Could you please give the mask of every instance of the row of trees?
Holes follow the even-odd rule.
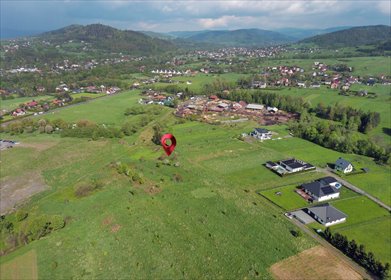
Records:
[[[277,107],[288,112],[301,112],[301,111],[309,108],[309,104],[301,97],[295,97],[288,95],[287,96],[258,90],[234,90],[230,92],[221,92],[217,94],[220,98],[228,99],[234,101],[244,101],[248,103],[260,103],[269,106]]]
[[[306,113],[301,115],[299,122],[293,122],[289,124],[289,128],[294,134],[294,135],[331,149],[345,153],[354,153],[371,157],[382,163],[387,163],[390,158],[390,152],[367,139],[360,137],[343,125],[336,123],[331,123],[327,121],[316,119],[316,117]]]
[[[375,259],[373,252],[366,252],[365,246],[361,244],[357,244],[354,239],[349,241],[347,237],[339,233],[332,233],[328,227],[324,233],[325,238],[334,246],[340,250],[345,254],[364,267],[382,279],[386,279],[390,268],[390,264],[388,263],[384,264],[379,261]]]
[[[63,228],[65,224],[64,218],[58,215],[44,215],[30,214],[22,210],[19,210],[13,214],[0,216],[0,245],[0,255],[3,255],[13,250],[22,245],[27,244],[42,237],[47,235],[53,231]]]
[[[114,127],[110,127],[103,125],[99,125],[91,121],[85,120],[81,120],[75,123],[69,123],[61,119],[50,120],[44,119],[37,120],[35,119],[27,118],[22,120],[13,122],[4,127],[0,127],[0,132],[10,133],[12,135],[26,133],[31,133],[35,132],[52,134],[50,133],[58,132],[63,137],[92,138],[90,139],[96,140],[100,138],[122,138],[125,134],[122,129]]]
[[[339,104],[331,105],[326,107],[323,103],[319,103],[315,108],[310,111],[315,112],[318,117],[332,120],[342,122],[342,124],[349,124],[349,126],[357,127],[355,129],[361,132],[366,133],[377,126],[380,122],[380,114],[377,112],[365,112],[361,110],[353,108],[349,106],[346,107]]]

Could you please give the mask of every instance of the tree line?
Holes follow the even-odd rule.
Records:
[[[362,138],[355,132],[357,127],[350,122],[345,125],[338,123],[331,123],[328,121],[318,119],[313,115],[303,111],[298,122],[293,122],[289,124],[289,128],[294,135],[331,149],[345,153],[354,153],[374,158],[377,162],[386,163],[390,160],[390,153],[385,149],[377,145],[370,140]]]
[[[390,265],[389,263],[384,264],[378,260],[376,260],[374,254],[371,252],[367,252],[364,245],[360,244],[357,244],[355,240],[353,239],[349,241],[347,237],[339,233],[332,233],[328,227],[324,233],[324,237],[334,246],[340,250],[346,255],[353,259],[356,262],[367,269],[374,274],[382,279],[386,279],[388,276]]]
[[[319,103],[315,108],[310,110],[311,112],[315,112],[318,117],[331,120],[338,121],[344,124],[354,127],[359,131],[365,133],[369,132],[373,128],[379,125],[380,121],[380,114],[377,112],[364,112],[361,110],[353,108],[349,106],[343,106],[339,104],[331,105],[326,107],[323,103]]]

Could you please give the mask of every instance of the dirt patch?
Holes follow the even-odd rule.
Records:
[[[28,148],[31,148],[35,149],[40,152],[48,149],[52,147],[53,147],[59,143],[59,141],[45,141],[45,142],[27,143],[25,143],[23,142],[16,146]]]
[[[114,233],[118,232],[120,230],[122,226],[118,224],[116,224],[111,227],[111,232]]]
[[[147,193],[151,195],[153,195],[161,192],[162,191],[161,188],[153,185],[151,186],[146,188],[145,191]]]
[[[114,220],[115,219],[111,216],[106,217],[102,222],[103,227],[104,226],[108,226],[112,224]]]
[[[364,279],[361,275],[351,268],[347,263],[343,262],[338,258],[321,246],[316,246],[316,247],[309,249],[287,259],[281,261],[271,266],[270,271],[275,279],[342,279],[353,280],[358,279]]]
[[[19,177],[7,178],[0,180],[0,214],[2,215],[10,211],[32,196],[49,188],[45,183],[41,175],[37,173],[28,173],[24,175]]]
[[[12,260],[5,263],[0,266],[0,279],[7,279],[14,280],[29,279],[33,280],[38,279],[37,259],[36,250],[32,250],[22,255],[17,257]]]

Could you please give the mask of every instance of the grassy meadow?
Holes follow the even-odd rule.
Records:
[[[229,125],[209,125],[204,123],[187,121],[181,122],[171,114],[174,110],[164,107],[156,118],[136,133],[121,139],[104,139],[96,140],[61,137],[57,134],[42,134],[0,135],[22,142],[19,146],[1,152],[0,182],[11,182],[35,176],[48,186],[47,190],[36,195],[21,206],[26,212],[37,214],[61,215],[66,218],[66,227],[30,243],[0,258],[2,275],[12,275],[11,269],[22,267],[25,256],[34,256],[32,271],[41,279],[74,278],[80,279],[107,278],[208,278],[215,279],[262,278],[271,279],[270,266],[281,260],[297,254],[316,245],[315,241],[306,235],[295,237],[290,232],[298,229],[282,215],[283,210],[272,206],[259,192],[273,200],[278,189],[284,193],[276,203],[285,209],[303,207],[307,203],[292,191],[296,185],[326,176],[317,171],[281,177],[264,167],[265,162],[295,157],[321,167],[334,162],[340,156],[369,169],[370,173],[347,176],[345,179],[391,205],[390,167],[375,164],[371,158],[350,154],[344,154],[324,148],[302,139],[291,137],[275,140],[248,143],[237,139],[241,133],[250,131],[259,125],[251,121]],[[391,224],[389,213],[364,197],[343,190],[341,198],[332,203],[348,215],[348,222],[334,228],[364,244],[384,261],[390,260],[390,242],[387,233]],[[137,105],[140,90],[132,90],[53,111],[42,117],[50,119],[60,118],[72,123],[82,119],[117,127],[126,122],[136,122],[143,116],[124,116],[125,109]],[[389,87],[375,86],[378,98],[344,97],[331,90],[294,89],[277,91],[282,94],[302,95],[316,105],[319,101],[329,104],[336,102],[382,113],[381,127],[390,127]],[[167,124],[167,132],[173,133],[177,140],[176,151],[168,158],[162,149],[150,141],[153,134],[152,126],[157,120]],[[217,76],[201,74],[194,77],[173,78],[185,81],[181,86],[200,92],[204,83],[212,81]],[[116,162],[126,163],[142,176],[144,183],[136,183],[113,168]],[[77,196],[75,190],[79,184],[95,181],[102,181],[103,187],[83,197]],[[268,127],[280,136],[287,136],[286,125]],[[373,131],[371,137],[380,136],[383,142],[390,138],[379,129]],[[373,58],[377,61],[367,66],[374,71],[382,71],[378,58]],[[235,81],[242,75],[224,74],[219,77]],[[185,83],[191,79],[191,86]]]

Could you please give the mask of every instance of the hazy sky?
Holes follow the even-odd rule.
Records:
[[[348,26],[386,24],[390,25],[391,10],[390,0],[380,1],[309,1],[284,0],[276,1],[185,1],[99,1],[87,0],[81,1],[67,0],[57,1],[43,0],[39,1],[29,0],[0,0],[1,6],[1,30],[36,31],[43,31],[52,30],[72,24],[81,24],[100,23],[123,29],[161,31],[215,29],[227,29],[250,28],[273,29],[286,27],[307,28],[324,28],[336,26]]]

